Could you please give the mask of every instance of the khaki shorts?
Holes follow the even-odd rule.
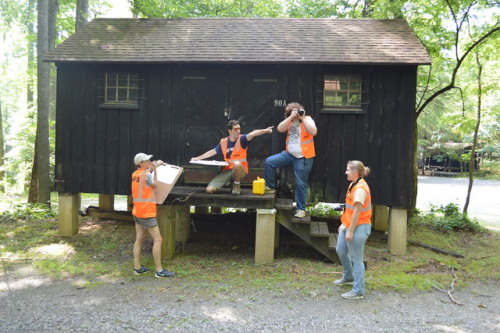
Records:
[[[225,186],[229,186],[230,185],[233,178],[233,169],[229,169],[221,172],[215,177],[212,179],[208,185],[216,188],[219,189]],[[242,180],[246,174],[245,170],[243,169],[241,176]]]
[[[155,217],[147,218],[141,218],[134,216],[134,222],[138,224],[145,228],[151,228],[157,226],[159,226]]]

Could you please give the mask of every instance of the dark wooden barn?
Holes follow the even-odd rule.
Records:
[[[147,152],[171,164],[187,165],[190,159],[212,148],[227,133],[225,126],[228,119],[239,119],[244,133],[279,123],[283,118],[283,106],[293,101],[301,102],[319,127],[315,142],[317,154],[310,180],[311,200],[326,202],[342,202],[347,184],[344,174],[346,162],[353,159],[361,160],[372,169],[369,180],[374,205],[405,209],[412,203],[412,180],[415,172],[414,139],[417,65],[430,64],[430,57],[416,35],[404,20],[334,19],[187,18],[183,19],[95,19],[46,55],[45,60],[57,64],[56,189],[62,194],[97,193],[106,195],[130,194],[130,175],[134,169],[132,158],[136,152]],[[284,135],[275,133],[254,139],[249,149],[250,167],[261,168],[266,157],[284,149]]]

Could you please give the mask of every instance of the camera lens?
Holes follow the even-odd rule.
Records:
[[[299,110],[298,111],[298,115],[302,116],[303,115],[305,114],[305,110],[301,109]]]

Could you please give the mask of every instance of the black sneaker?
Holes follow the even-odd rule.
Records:
[[[142,267],[138,269],[135,269],[134,267],[134,273],[135,275],[139,275],[150,271],[150,269],[145,267],[140,266]]]
[[[175,274],[164,269],[163,269],[160,271],[155,272],[155,277],[159,278],[164,277],[173,277]]]

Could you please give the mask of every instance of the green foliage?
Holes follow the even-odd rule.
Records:
[[[10,206],[7,211],[3,212],[1,217],[0,222],[9,222],[14,221],[19,219],[26,220],[31,220],[35,221],[50,218],[57,216],[57,211],[52,207],[45,204],[37,203],[17,203]]]
[[[171,1],[155,0],[131,0],[132,12],[142,17],[155,18],[163,17],[167,18],[180,17],[278,17],[283,16],[282,8],[280,3],[275,1],[265,0],[199,0],[191,1],[175,0]]]
[[[484,228],[481,227],[476,219],[467,217],[467,214],[462,214],[459,210],[458,205],[452,203],[445,205],[441,205],[440,207],[432,206],[429,212],[417,214],[410,220],[410,224],[430,227],[441,232],[458,231],[480,232],[484,232]]]
[[[339,217],[343,214],[339,211],[336,211],[332,206],[324,203],[319,203],[311,207],[307,207],[306,209],[309,213],[311,216],[331,218],[338,217]]]

